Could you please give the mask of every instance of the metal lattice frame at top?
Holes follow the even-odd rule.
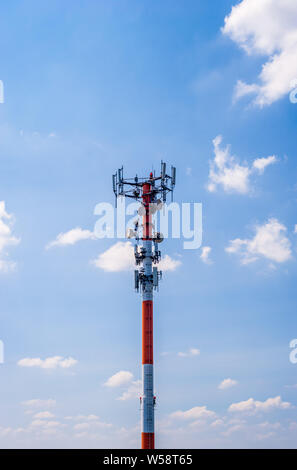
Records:
[[[123,179],[123,167],[119,169],[112,177],[113,186],[113,190],[116,197],[121,196],[132,198],[138,201],[142,201],[142,190],[143,186],[147,181],[151,186],[151,203],[157,202],[158,196],[160,197],[162,202],[166,202],[166,196],[170,191],[172,195],[175,186],[176,176],[176,168],[171,165],[171,175],[166,174],[166,163],[161,161],[161,174],[157,177],[151,173],[149,179],[145,178],[139,178],[137,175],[133,178]]]
[[[154,394],[153,365],[153,290],[158,288],[159,280],[163,275],[154,264],[158,264],[161,258],[161,253],[158,248],[158,244],[163,241],[162,233],[152,233],[152,213],[161,208],[169,192],[173,193],[176,177],[176,168],[171,166],[171,175],[166,174],[166,163],[161,162],[161,174],[157,177],[152,173],[146,178],[123,179],[123,166],[112,178],[114,191],[116,198],[120,196],[132,198],[142,203],[138,212],[143,217],[143,230],[142,237],[139,236],[139,223],[135,223],[134,230],[130,229],[130,234],[127,238],[135,238],[136,242],[135,249],[135,264],[139,268],[135,270],[135,291],[141,290],[142,298],[142,394],[140,398],[141,408],[141,449],[155,449],[154,420],[154,408],[156,404],[156,398]],[[143,242],[139,247],[139,240]]]

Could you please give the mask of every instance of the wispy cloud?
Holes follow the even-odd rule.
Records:
[[[209,246],[204,246],[201,248],[201,252],[200,259],[206,264],[212,264],[212,260],[209,257],[212,250],[213,249]]]
[[[43,411],[39,412],[34,415],[34,419],[49,419],[54,417],[54,414],[48,411]]]
[[[285,386],[286,388],[297,389],[297,384],[293,384],[291,385],[287,385]]]
[[[74,366],[78,361],[72,357],[64,358],[61,356],[52,356],[54,357],[49,357],[45,359],[35,358],[24,358],[18,361],[18,366],[25,367],[38,367],[44,369],[52,369],[61,368],[65,369]]]
[[[45,408],[54,407],[56,404],[56,400],[52,399],[33,399],[22,402],[22,403],[25,407],[36,408],[47,407]]]
[[[12,229],[14,224],[14,219],[13,215],[6,212],[5,205],[5,201],[0,201],[0,271],[5,272],[13,270],[16,268],[16,263],[8,259],[8,254],[6,250],[8,246],[20,244],[20,239],[15,237],[12,233]]]
[[[76,431],[81,431],[88,430],[94,428],[111,428],[112,426],[112,424],[101,421],[97,416],[96,418],[98,419],[94,419],[79,423],[75,424],[72,428]]]
[[[191,357],[200,355],[200,350],[196,348],[190,348],[188,351],[184,352],[178,352],[178,356],[183,357]]]
[[[262,158],[258,158],[254,160],[251,167],[246,164],[239,163],[238,159],[230,153],[230,144],[224,148],[221,146],[222,142],[222,136],[220,135],[213,140],[214,150],[214,160],[210,162],[209,180],[207,187],[208,191],[212,192],[216,191],[218,187],[222,187],[225,192],[231,192],[243,194],[248,194],[251,190],[250,178],[253,172],[257,171],[259,174],[263,174],[266,167],[276,162],[277,160],[275,156],[270,156]]]
[[[266,167],[277,162],[277,159],[275,155],[264,158],[259,158],[255,160],[254,159],[253,166],[254,168],[259,171],[260,174],[264,174],[263,173]]]
[[[92,231],[80,228],[81,227],[77,227],[73,229],[72,229],[67,232],[58,234],[58,235],[54,241],[52,241],[46,245],[46,249],[48,249],[57,246],[62,246],[73,245],[77,243],[78,241],[90,239],[92,240],[97,239],[95,235]]]
[[[88,414],[90,415],[86,415],[68,416],[64,418],[67,420],[84,421],[97,421],[100,419],[99,416],[98,416],[94,414]]]

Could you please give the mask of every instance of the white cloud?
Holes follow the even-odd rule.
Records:
[[[238,383],[237,381],[230,378],[226,378],[228,379],[225,379],[220,383],[218,387],[220,390],[224,390],[232,387],[237,385]]]
[[[288,261],[291,257],[291,244],[289,240],[286,236],[286,227],[280,223],[277,219],[271,218],[264,224],[255,228],[256,233],[254,237],[250,239],[238,239],[231,240],[229,246],[225,249],[227,253],[238,254],[241,258],[242,264],[247,264],[256,261],[259,257],[263,257],[275,262],[280,263]]]
[[[212,262],[209,258],[209,256],[211,252],[212,248],[208,246],[204,246],[203,245],[202,250],[200,257],[202,261],[206,264],[211,264]]]
[[[277,161],[275,156],[264,157],[255,159],[250,167],[246,164],[241,164],[237,161],[236,157],[231,155],[230,149],[230,145],[228,145],[224,148],[221,146],[223,137],[219,135],[213,140],[214,150],[214,160],[210,162],[209,179],[207,187],[208,191],[213,192],[217,190],[218,186],[221,186],[225,192],[236,192],[241,194],[245,194],[249,193],[251,189],[250,184],[250,178],[253,172],[256,171],[260,174],[262,174],[267,166]]]
[[[10,434],[11,434],[12,430],[13,432],[12,428],[8,427],[6,428],[0,427],[0,435],[1,437],[5,437]]]
[[[297,426],[292,417],[293,410],[283,414],[282,421],[280,417],[282,408],[280,408],[279,419],[279,423],[269,423],[264,421],[263,416],[268,417],[268,413],[229,413],[227,417],[223,409],[217,414],[206,406],[198,406],[193,408],[166,415],[159,420],[159,436],[169,448],[174,448],[178,445],[183,448],[196,447],[198,441],[202,447],[211,447],[215,446],[224,447],[232,445],[238,447],[243,444],[249,447],[253,447],[259,433],[263,435],[272,431],[275,433],[273,440],[266,442],[270,446],[281,440],[286,447],[292,445],[293,434],[296,430]],[[41,438],[46,446],[55,444],[49,440],[53,435],[60,444],[65,446],[74,438],[82,439],[80,443],[81,447],[99,447],[106,448],[112,446],[115,441],[122,447],[137,447],[138,437],[140,430],[140,423],[127,428],[102,422],[97,415],[87,415],[82,414],[61,418],[47,419],[34,417],[28,424],[22,423],[22,426],[0,428],[0,436],[10,440],[7,445],[13,445],[17,441],[21,447],[40,444]]]
[[[70,416],[65,417],[65,419],[69,420],[86,421],[98,421],[100,419],[99,416],[92,414],[88,414],[90,415],[78,415],[74,417]]]
[[[191,348],[186,352],[178,352],[178,356],[183,357],[189,357],[196,356],[200,355],[200,350],[196,348]]]
[[[173,259],[168,255],[166,254],[161,260],[158,266],[160,270],[165,271],[174,271],[181,265],[181,261]]]
[[[133,378],[133,374],[131,372],[122,370],[113,375],[106,381],[104,385],[108,387],[116,387],[121,386],[128,383],[129,381],[130,383]]]
[[[104,252],[99,255],[96,259],[92,260],[92,264],[101,269],[108,272],[118,272],[130,270],[135,269],[135,265],[134,250],[132,243],[129,241],[125,242],[118,242],[113,245]],[[180,261],[172,259],[169,255],[166,255],[159,264],[159,268],[164,271],[172,271],[176,269],[181,263]]]
[[[294,228],[294,232],[296,235],[297,231],[297,223]]]
[[[244,194],[249,191],[249,181],[250,169],[246,166],[241,165],[235,161],[235,157],[230,155],[230,146],[225,147],[224,149],[220,147],[222,140],[222,136],[218,135],[213,141],[215,157],[213,162],[210,165],[208,189],[210,192],[214,192],[220,184],[226,192],[238,192]]]
[[[100,420],[91,420],[91,421],[79,423],[75,425],[74,425],[73,429],[76,431],[83,431],[94,428],[111,428],[112,426],[112,424],[99,421]]]
[[[105,386],[114,388],[117,387],[122,387],[122,386],[126,387],[122,394],[116,399],[118,400],[125,401],[132,398],[138,398],[141,394],[142,380],[133,380],[133,374],[128,371],[119,371],[119,372],[110,377],[104,384]]]
[[[27,407],[36,408],[45,407],[49,408],[50,407],[54,407],[56,404],[56,400],[52,399],[45,399],[47,400],[39,399],[33,399],[29,400],[22,402],[23,405]]]
[[[268,166],[277,162],[277,158],[273,155],[265,158],[259,158],[253,161],[253,167],[258,170],[260,174],[262,174],[267,166]]]
[[[78,361],[75,359],[71,357],[67,358],[64,358],[60,356],[52,356],[54,357],[49,357],[43,360],[39,358],[24,358],[18,361],[17,365],[24,367],[39,367],[45,369],[55,369],[59,367],[62,368],[67,368],[71,367],[77,363]]]
[[[267,432],[269,433],[261,434],[257,434],[256,436],[257,440],[258,440],[262,441],[260,440],[268,439],[274,436],[275,436],[275,432]]]
[[[35,427],[50,428],[55,428],[61,426],[61,423],[57,421],[49,421],[41,419],[37,419],[32,421],[31,426]]]
[[[174,412],[170,415],[172,418],[176,418],[184,420],[193,420],[209,418],[214,418],[216,415],[214,411],[208,410],[206,406],[197,406],[185,411],[178,411]]]
[[[76,430],[82,430],[86,429],[90,427],[90,423],[86,422],[84,423],[80,423],[75,425],[74,428]]]
[[[242,0],[239,4],[233,6],[230,14],[225,19],[225,24],[222,29],[223,33],[227,35],[250,55],[263,56],[267,58],[263,66],[257,83],[247,84],[239,80],[235,92],[235,97],[239,98],[248,94],[255,94],[254,104],[261,107],[271,104],[291,91],[291,83],[297,76],[297,5],[296,0],[252,0]]]
[[[211,427],[217,428],[216,427],[224,426],[224,424],[225,424],[223,420],[219,418],[220,419],[217,419],[211,423]]]
[[[6,247],[13,245],[17,245],[21,240],[12,235],[12,228],[14,223],[14,219],[12,215],[7,213],[5,207],[5,201],[0,201],[0,271],[7,272],[15,269],[16,263],[7,259]]]
[[[124,401],[133,398],[139,398],[142,392],[141,387],[142,389],[142,380],[135,380],[137,381],[132,381],[132,382],[127,389],[127,390],[124,391],[120,397],[118,397],[118,400]]]
[[[39,412],[34,415],[34,418],[37,419],[46,419],[53,418],[54,416],[54,414],[48,411],[41,411],[43,412]]]
[[[84,420],[85,419],[89,421],[97,421],[99,420],[99,416],[92,414],[88,414],[90,415],[84,416]]]
[[[241,424],[237,424],[237,425],[232,426],[222,433],[225,437],[229,437],[230,435],[243,429],[243,426]]]
[[[102,253],[94,260],[92,262],[95,266],[108,272],[116,272],[125,271],[133,268],[135,263],[134,256],[134,250],[131,242],[118,242],[113,245],[104,252]]]
[[[263,402],[254,400],[253,398],[248,399],[248,400],[236,403],[230,405],[228,409],[229,412],[248,413],[254,414],[258,412],[267,412],[272,411],[276,409],[287,409],[291,408],[291,403],[282,401],[281,397],[279,396],[273,398],[269,398]]]
[[[72,229],[67,232],[63,233],[61,233],[57,236],[55,240],[47,244],[46,249],[48,249],[55,246],[60,246],[73,245],[79,241],[81,240],[92,239],[92,240],[96,239],[96,237],[94,233],[88,230],[82,229],[79,227],[75,227],[77,228]]]
[[[263,429],[263,428],[266,429],[278,429],[282,426],[281,425],[279,422],[271,423],[266,421],[266,422],[259,423],[259,427]]]
[[[294,385],[287,385],[284,387],[288,388],[297,389],[297,384],[292,384]]]
[[[254,84],[249,85],[245,83],[240,80],[238,80],[234,91],[233,100],[235,102],[239,99],[247,95],[253,94],[258,91],[259,87],[258,85]]]

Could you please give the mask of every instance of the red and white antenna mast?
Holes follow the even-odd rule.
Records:
[[[140,227],[137,221],[134,228],[128,230],[128,238],[135,238],[135,260],[137,268],[135,272],[135,287],[137,291],[141,290],[142,298],[142,394],[140,398],[141,406],[141,449],[155,449],[154,426],[154,409],[156,402],[154,391],[153,360],[153,290],[157,288],[163,273],[156,266],[162,257],[157,244],[164,240],[162,234],[155,232],[152,222],[152,216],[156,211],[161,209],[166,200],[166,195],[174,190],[176,175],[176,168],[171,166],[171,175],[166,175],[166,164],[161,161],[161,174],[157,178],[151,172],[148,178],[123,179],[123,166],[113,177],[113,190],[116,196],[129,197],[141,202],[138,213],[142,218],[142,234],[139,233]]]

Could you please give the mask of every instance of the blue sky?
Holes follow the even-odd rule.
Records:
[[[158,2],[146,0],[37,2],[36,0],[13,1],[1,6],[0,25],[1,62],[0,77],[4,85],[4,103],[0,104],[1,201],[0,212],[0,339],[4,342],[5,360],[0,366],[0,447],[139,447],[139,393],[141,337],[140,298],[134,293],[132,271],[110,272],[95,266],[91,261],[108,255],[118,240],[92,239],[97,202],[114,202],[110,175],[123,163],[126,175],[146,174],[164,159],[178,167],[175,201],[203,203],[203,245],[198,250],[184,250],[182,240],[168,240],[162,244],[162,253],[177,262],[171,271],[166,271],[155,304],[155,370],[157,447],[296,447],[297,365],[290,362],[290,341],[297,337],[296,304],[296,172],[296,142],[297,106],[288,99],[297,75],[296,2],[287,0],[281,8],[276,0],[268,0],[259,6],[255,0],[209,2],[166,0]],[[68,241],[45,249],[60,234],[68,234]]]

